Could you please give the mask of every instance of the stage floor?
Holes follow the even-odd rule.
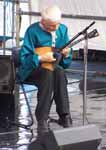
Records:
[[[106,89],[105,76],[103,80],[100,80],[103,78],[96,78],[92,75],[90,73],[87,79],[87,85],[86,106],[86,124],[96,124],[100,131],[102,136],[102,140],[101,142],[100,149],[102,150],[106,149]],[[29,100],[30,107],[34,118],[34,123],[31,127],[32,132],[33,130],[33,136],[30,131],[13,125],[9,126],[5,123],[4,118],[1,118],[0,131],[0,150],[27,150],[27,147],[31,140],[36,139],[37,134],[36,131],[36,119],[34,116],[34,112],[36,105],[37,101],[36,97],[37,93],[37,89],[27,86],[25,86]],[[76,127],[83,126],[83,80],[83,62],[77,61],[73,61],[71,66],[72,72],[68,71],[67,75],[68,79],[68,88],[70,107],[70,111],[72,116],[73,122],[73,127]],[[30,118],[25,100],[23,95],[21,92],[19,100],[19,112],[16,117],[20,123],[29,124],[30,122]],[[53,103],[50,113],[50,118],[52,118],[51,122],[49,124],[51,129],[54,130],[59,130],[63,128],[57,124],[54,120],[58,119],[57,112],[56,114],[55,108],[55,104]],[[87,64],[89,65],[88,70],[90,71],[105,72],[106,70],[105,63],[103,64],[96,64],[92,63],[94,64]],[[78,70],[79,68],[79,72],[78,74]],[[17,111],[17,107],[15,111]],[[99,75],[96,76],[99,77]],[[1,120],[4,119],[3,121]]]

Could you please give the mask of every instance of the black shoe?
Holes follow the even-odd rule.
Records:
[[[49,132],[49,128],[48,124],[46,120],[40,120],[42,121],[38,121],[38,127],[37,128],[38,136],[41,136],[48,132]]]
[[[68,115],[64,116],[60,118],[59,117],[58,124],[64,127],[65,128],[73,127],[72,126],[72,120],[70,116],[71,115]]]

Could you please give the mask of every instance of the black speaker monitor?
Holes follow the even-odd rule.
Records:
[[[14,79],[15,81],[14,77],[15,79],[14,74],[14,66],[12,61],[11,56],[7,55],[0,55],[0,93],[11,93],[14,87]]]
[[[86,125],[84,126],[69,128],[66,129],[53,131],[56,141],[58,145],[58,146],[62,148],[62,150],[97,150],[98,147],[100,143],[101,139],[101,135],[99,131],[99,130],[96,125]]]
[[[41,150],[41,146],[43,150],[97,150],[99,145],[100,145],[101,139],[101,135],[99,131],[99,130],[96,125],[84,125],[84,126],[69,128],[63,129],[52,131],[49,132],[39,139],[39,145],[37,141],[32,142],[29,146],[28,150],[33,150],[38,149],[36,150]]]

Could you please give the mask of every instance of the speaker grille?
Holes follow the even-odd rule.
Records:
[[[10,65],[6,63],[8,62],[2,62],[0,59],[0,73],[1,71],[0,76],[0,82],[4,82],[6,78],[7,79],[8,78],[7,73],[9,73]]]
[[[14,78],[13,67],[13,63],[11,57],[11,56],[4,55],[0,55],[0,93],[11,93],[14,85]]]

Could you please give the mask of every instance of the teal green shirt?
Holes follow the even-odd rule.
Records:
[[[29,26],[27,30],[26,31],[24,38],[24,41],[20,51],[19,57],[20,61],[20,66],[18,70],[18,75],[19,75],[21,80],[24,81],[29,75],[32,71],[34,69],[38,67],[39,67],[40,63],[38,56],[36,53],[36,47],[40,47],[47,46],[51,47],[52,45],[52,37],[51,33],[50,33],[46,31],[40,26],[39,22],[38,22]],[[61,23],[56,31],[56,36],[57,36],[56,40],[55,47],[59,49],[60,48],[66,44],[69,40],[67,29],[68,28],[64,25],[62,24]],[[64,68],[68,68],[70,65],[72,58],[72,49],[71,49],[68,57],[67,57],[63,59],[62,60],[59,65]]]

